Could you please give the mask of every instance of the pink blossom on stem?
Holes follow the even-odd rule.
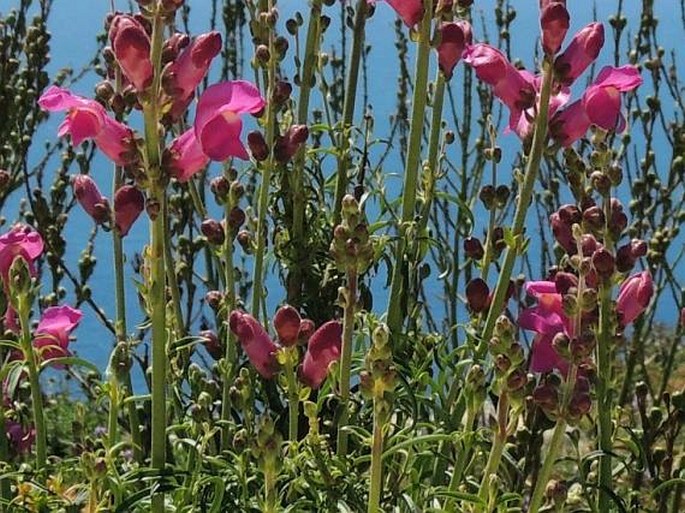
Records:
[[[98,224],[105,223],[110,217],[109,201],[106,197],[102,195],[94,180],[88,175],[79,174],[72,178],[72,184],[74,195],[81,206],[94,220]]]
[[[168,150],[168,154],[169,158],[168,163],[171,175],[181,182],[186,182],[191,179],[194,174],[206,167],[210,160],[203,152],[200,144],[195,134],[195,129],[192,127],[172,141]]]
[[[236,157],[245,160],[250,159],[247,151],[240,138],[242,127],[241,114],[256,113],[263,109],[265,102],[257,88],[247,81],[238,80],[219,83],[208,87],[199,99],[194,125],[195,135],[204,154],[212,160],[219,161],[224,161],[231,157]]]
[[[112,160],[118,165],[125,165],[131,162],[131,152],[134,147],[133,140],[133,132],[125,125],[116,121],[108,116],[103,106],[95,100],[87,99],[73,94],[68,90],[52,85],[41,96],[38,102],[42,109],[50,112],[61,111],[67,111],[66,118],[59,128],[58,133],[59,137],[70,134],[73,145],[78,145],[87,139],[93,139],[98,147]]]
[[[385,0],[396,12],[400,17],[407,27],[411,28],[418,24],[422,20],[424,11],[422,3],[422,0]],[[375,0],[369,0],[368,4],[375,4]]]
[[[447,79],[451,78],[454,69],[461,58],[466,46],[471,44],[472,38],[472,34],[471,25],[465,21],[460,21],[456,22],[447,22],[442,24],[439,29],[440,37],[440,42],[437,48],[439,66]]]
[[[595,60],[604,44],[604,28],[601,23],[595,22],[588,25],[575,34],[571,42],[561,55],[558,56],[554,65],[557,78],[563,85],[571,85]]]
[[[552,56],[558,52],[569,28],[570,18],[564,2],[554,1],[548,3],[542,8],[540,21],[542,36],[542,47],[546,54]]]
[[[556,113],[550,123],[551,136],[566,148],[584,136],[588,129],[594,124],[605,130],[621,132],[626,129],[626,121],[621,112],[621,102],[620,93],[633,90],[642,84],[642,79],[637,68],[631,65],[627,65],[618,68],[607,66],[602,69],[591,86],[587,88],[581,100],[575,102],[562,111]]]
[[[66,305],[57,307],[50,307],[45,310],[39,323],[34,333],[33,345],[40,353],[42,360],[47,361],[56,358],[70,356],[68,348],[69,342],[69,335],[76,328],[82,317],[81,311]]]
[[[170,113],[173,118],[178,118],[182,116],[195,94],[195,90],[207,73],[212,60],[221,51],[222,43],[221,36],[216,30],[197,37],[182,51],[176,60],[171,63],[165,68],[163,80],[165,90],[174,98]]]
[[[342,342],[342,324],[338,321],[329,321],[321,326],[310,338],[308,345],[299,374],[302,381],[313,389],[319,388],[327,376],[329,367],[332,362],[339,360]]]
[[[518,323],[521,328],[536,332],[532,347],[531,370],[535,372],[548,372],[554,369],[558,369],[565,374],[568,368],[568,362],[557,353],[552,344],[555,335],[562,333],[572,336],[573,327],[571,321],[563,311],[562,296],[557,291],[556,283],[549,281],[533,281],[526,284],[525,289],[528,294],[537,300],[537,306],[525,309],[519,314]]]
[[[298,343],[299,333],[302,320],[297,310],[289,305],[284,305],[278,309],[274,317],[273,322],[274,327],[278,335],[279,342],[285,346],[292,346]]]
[[[616,305],[617,310],[621,324],[625,326],[631,323],[647,309],[654,293],[654,285],[651,275],[648,270],[641,273],[636,274],[627,279],[620,287]]]
[[[236,310],[231,313],[229,319],[229,325],[231,330],[236,336],[252,364],[260,375],[266,379],[272,378],[278,367],[276,359],[276,354],[278,347],[269,336],[262,326],[253,316]]]
[[[17,224],[8,232],[0,236],[0,277],[2,277],[4,287],[7,292],[9,285],[9,271],[12,264],[17,257],[21,257],[25,260],[32,275],[35,276],[36,272],[34,262],[42,254],[44,247],[43,240],[39,233],[24,225]]]
[[[467,47],[463,55],[464,62],[473,67],[478,78],[482,81],[492,86],[494,95],[500,99],[512,112],[512,118],[509,125],[517,124],[521,112],[533,106],[535,101],[536,93],[534,84],[529,73],[523,73],[514,67],[500,50],[484,43],[479,43]]]
[[[536,113],[540,107],[540,98],[542,86],[542,75],[534,76],[527,71],[523,70],[519,72],[532,84],[535,91],[535,106],[524,110],[514,109],[510,112],[509,124],[504,132],[514,131],[522,140],[531,135],[532,135]],[[550,96],[548,111],[548,117],[551,118],[561,107],[567,103],[570,97],[570,89],[564,86],[555,90]]]
[[[5,420],[5,426],[6,432],[5,436],[7,436],[11,445],[14,449],[16,453],[20,454],[27,453],[30,449],[35,440],[35,428],[32,427],[27,430],[18,422],[11,420]]]
[[[132,226],[144,209],[145,203],[145,199],[143,194],[137,187],[130,185],[124,185],[115,192],[114,203],[114,211],[115,225],[121,237],[126,236]]]
[[[150,39],[143,25],[132,16],[125,14],[119,14],[114,17],[110,26],[109,37],[114,55],[124,75],[134,86],[138,91],[142,91],[151,85],[153,77],[153,67],[150,57]]]

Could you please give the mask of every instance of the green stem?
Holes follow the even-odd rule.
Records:
[[[18,313],[20,321],[21,333],[21,342],[29,378],[30,387],[35,430],[36,454],[36,470],[40,471],[46,466],[47,458],[46,428],[43,407],[43,401],[39,379],[38,365],[35,351],[33,347],[31,333],[29,317],[31,305],[27,303],[26,295],[19,298]]]
[[[529,506],[528,513],[537,513],[542,503],[544,497],[544,493],[547,485],[555,462],[558,454],[561,448],[566,428],[566,420],[561,416],[557,421],[543,465],[538,476],[535,488]]]
[[[276,114],[273,102],[276,72],[276,61],[273,30],[269,30],[268,41],[270,58],[266,72],[267,81],[265,85],[267,98],[266,115],[266,140],[269,150],[269,157],[262,169],[262,180],[259,192],[258,205],[258,215],[256,233],[256,246],[253,273],[253,292],[251,312],[255,319],[260,320],[261,306],[264,294],[263,282],[264,260],[267,238],[265,234],[266,222],[266,214],[268,209],[269,191],[272,171],[275,166],[274,157],[274,148],[276,125]],[[268,1],[268,8],[272,7]]]
[[[479,497],[483,500],[485,504],[489,504],[490,500],[492,475],[496,477],[501,460],[507,436],[507,430],[509,406],[508,394],[505,390],[501,395],[497,408],[498,428],[494,435],[493,442],[485,469],[482,478],[480,486]]]
[[[502,267],[496,287],[493,300],[487,316],[481,339],[477,347],[475,357],[477,361],[482,360],[493,332],[496,320],[501,312],[504,302],[516,259],[521,249],[522,239],[525,228],[526,214],[531,202],[535,181],[538,175],[545,144],[547,132],[549,103],[553,78],[553,69],[550,63],[545,59],[543,66],[544,75],[539,107],[530,155],[529,156],[525,173],[518,197],[511,233],[515,243],[513,247],[507,247]]]
[[[380,418],[377,405],[375,404],[378,399],[374,399],[374,413],[373,436],[371,459],[369,496],[368,507],[368,513],[379,513],[379,509],[380,499],[382,491],[382,464],[383,442],[383,424]]]
[[[232,385],[233,377],[233,372],[236,367],[237,359],[237,349],[234,335],[230,329],[226,325],[226,340],[222,400],[221,420],[225,423],[222,427],[221,442],[221,446],[222,450],[228,450],[231,442],[229,421],[231,414],[231,406],[230,389]],[[224,302],[225,306],[224,319],[232,312],[235,307],[236,298],[235,289],[235,281],[233,257],[234,253],[234,238],[232,233],[227,233],[225,239],[224,248],[225,294]],[[227,200],[225,210],[225,219],[228,220],[233,205]]]
[[[9,445],[7,435],[6,426],[5,411],[3,401],[0,401],[0,463],[9,467]],[[5,478],[0,479],[0,511],[5,512],[6,510],[4,505],[11,501],[11,484],[9,479]],[[4,355],[0,354],[0,358]]]
[[[268,463],[264,471],[265,502],[265,513],[275,513],[277,509],[276,474],[273,468],[274,463]]]
[[[166,275],[171,297],[173,316],[173,322],[176,338],[179,339],[185,337],[185,329],[181,304],[181,295],[174,263],[175,261],[172,253],[171,240],[171,235],[169,225],[168,204],[165,200],[163,204],[164,236],[164,251]]]
[[[367,0],[358,0],[356,8],[352,39],[352,46],[349,63],[347,68],[348,74],[343,107],[343,116],[340,131],[340,141],[339,145],[340,155],[338,161],[338,166],[333,215],[333,225],[337,226],[340,222],[342,201],[347,189],[349,160],[350,155],[349,138],[349,132],[352,128],[354,116],[361,55],[365,44],[365,27],[367,16]]]
[[[473,433],[475,422],[477,412],[470,407],[467,411],[467,417],[464,432],[462,436],[464,441],[462,448],[456,461],[454,467],[448,488],[449,492],[454,492],[458,491],[467,464],[470,458],[473,441]],[[454,503],[452,498],[448,498],[444,506],[445,511],[453,511]],[[444,450],[440,453],[445,454]]]
[[[388,306],[388,325],[392,335],[396,336],[401,332],[402,318],[402,286],[404,265],[403,264],[406,248],[406,234],[409,224],[414,217],[416,201],[418,176],[427,94],[429,61],[431,45],[432,0],[426,0],[424,4],[425,15],[421,25],[417,54],[413,96],[413,107],[402,197],[402,212],[399,230],[395,262],[392,275],[391,289]]]
[[[610,349],[611,339],[611,318],[612,314],[611,301],[611,286],[607,284],[602,284],[599,291],[600,295],[599,300],[600,305],[599,330],[597,336],[597,408],[599,420],[598,425],[598,446],[601,452],[599,463],[599,480],[598,511],[603,512],[608,511],[611,500],[611,491],[613,487],[611,454],[612,450],[612,426],[611,369]]]
[[[304,261],[303,254],[306,250],[304,231],[306,200],[304,192],[304,178],[306,150],[303,146],[297,153],[291,176],[293,210],[292,233],[293,246],[295,253],[295,264],[288,280],[288,304],[299,305],[301,301],[300,297],[304,269],[300,263]],[[303,65],[300,75],[300,93],[298,103],[297,123],[304,125],[308,122],[311,91],[314,80],[314,73],[318,59],[321,36],[321,20],[322,0],[312,0]]]
[[[297,364],[298,356],[297,347],[285,349],[286,353],[285,374],[287,382],[287,391],[289,411],[289,440],[296,443],[298,439],[299,415],[299,394],[296,377],[295,368]]]
[[[343,317],[343,328],[339,382],[341,409],[337,427],[337,454],[340,456],[346,456],[348,448],[348,435],[345,429],[349,421],[349,408],[351,364],[355,314],[357,299],[357,277],[356,270],[349,268],[347,274],[347,294]]]
[[[118,427],[119,397],[119,383],[114,372],[112,372],[110,377],[109,386],[110,384],[109,397],[108,428],[108,441],[110,449],[116,445],[118,437]]]
[[[167,364],[166,287],[165,264],[165,221],[163,215],[166,211],[166,193],[161,175],[160,142],[158,127],[160,117],[158,101],[161,82],[161,53],[163,42],[164,23],[160,13],[156,13],[153,19],[150,56],[154,69],[154,77],[147,101],[144,106],[145,140],[149,182],[148,203],[159,205],[159,210],[151,216],[151,236],[149,258],[150,270],[149,301],[151,308],[150,317],[152,336],[152,375],[151,398],[152,405],[151,466],[160,474],[164,472],[166,461],[166,385]],[[164,493],[157,493],[152,496],[152,513],[164,513]]]

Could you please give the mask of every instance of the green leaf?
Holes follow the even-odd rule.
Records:
[[[46,368],[56,365],[69,365],[82,367],[86,368],[95,372],[99,375],[100,371],[97,366],[83,359],[72,356],[64,357],[52,358],[41,363],[39,370],[42,371]]]

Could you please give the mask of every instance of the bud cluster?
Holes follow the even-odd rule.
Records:
[[[515,340],[515,327],[507,316],[503,315],[496,320],[494,334],[489,344],[489,350],[494,360],[496,381],[494,387],[496,393],[507,392],[511,399],[523,399],[528,381],[528,376],[525,368],[526,360],[522,346]]]
[[[342,223],[335,227],[333,239],[330,248],[330,253],[340,271],[346,272],[350,269],[357,273],[362,273],[373,263],[374,257],[373,241],[369,233],[367,224],[358,202],[352,195],[346,195],[342,201]]]
[[[392,406],[393,393],[397,378],[397,373],[392,361],[392,352],[389,342],[390,333],[388,327],[384,324],[380,324],[372,331],[372,342],[371,347],[365,358],[365,370],[360,373],[360,387],[363,395],[368,399],[373,399],[377,414],[382,423],[386,422],[390,414]]]

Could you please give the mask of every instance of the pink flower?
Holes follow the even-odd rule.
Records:
[[[570,17],[564,2],[554,1],[556,2],[547,2],[542,9],[540,22],[542,34],[542,47],[546,54],[552,56],[557,53],[565,37],[569,27]]]
[[[396,11],[407,27],[411,28],[418,24],[422,20],[424,11],[422,3],[422,0],[386,0],[387,3]],[[372,4],[376,2],[372,1],[368,2]]]
[[[262,326],[255,318],[248,314],[236,310],[230,314],[229,325],[231,330],[237,337],[242,347],[252,364],[260,375],[266,379],[272,378],[278,367],[276,359],[276,353],[279,347],[274,343]]]
[[[6,437],[8,437],[11,445],[14,448],[15,452],[21,454],[26,453],[30,450],[32,445],[35,440],[35,428],[25,430],[20,423],[12,420],[5,420]]]
[[[145,203],[145,199],[143,193],[136,187],[129,185],[125,185],[117,190],[114,197],[115,225],[121,237],[126,236],[132,226],[144,209]]]
[[[634,275],[627,279],[620,287],[616,307],[621,325],[626,326],[632,322],[646,310],[654,293],[654,287],[651,275],[648,270]]]
[[[565,315],[562,305],[562,296],[557,291],[556,283],[550,281],[535,281],[526,283],[525,289],[528,294],[537,300],[537,306],[523,310],[519,316],[518,323],[521,328],[533,331],[537,333],[534,339],[532,349],[531,370],[535,372],[549,372],[554,369],[558,369],[565,374],[568,368],[568,362],[557,353],[552,344],[555,335],[562,333],[572,336],[573,327],[569,318]]]
[[[203,152],[200,144],[195,134],[195,129],[192,127],[172,141],[168,151],[168,163],[171,175],[181,182],[186,182],[191,179],[194,174],[206,167],[210,160]]]
[[[251,113],[256,113],[263,109],[265,102],[256,87],[247,81],[238,80],[219,83],[208,87],[199,99],[194,125],[195,135],[204,154],[212,160],[219,161],[224,161],[231,157],[236,157],[246,160],[250,158],[240,138],[242,127],[240,114]]]
[[[442,71],[447,79],[451,78],[454,68],[461,58],[466,46],[471,44],[472,36],[471,25],[465,21],[443,23],[438,30],[440,33],[440,42],[437,48],[439,65]]]
[[[132,131],[125,125],[116,121],[108,116],[103,106],[95,101],[78,96],[65,89],[52,85],[43,93],[38,102],[42,109],[50,112],[61,111],[67,111],[66,118],[59,128],[58,133],[59,137],[70,134],[73,145],[78,145],[87,139],[93,139],[98,147],[112,160],[119,165],[127,165],[131,160],[131,152],[134,147]]]
[[[626,122],[621,112],[621,102],[620,93],[630,91],[638,87],[642,83],[642,79],[636,67],[629,65],[618,68],[607,66],[602,69],[593,83],[585,92],[582,98],[554,116],[550,123],[550,131],[555,140],[567,147],[583,137],[592,124],[596,125],[605,130],[621,132],[625,130]]]
[[[536,95],[535,106],[524,110],[514,109],[510,112],[509,124],[504,132],[514,131],[522,140],[532,134],[536,113],[540,107],[540,97],[542,85],[542,75],[534,76],[527,71],[523,70],[520,72],[534,88]],[[559,88],[551,94],[548,109],[548,119],[550,119],[561,107],[567,103],[570,97],[570,89],[564,86]]]
[[[132,16],[124,14],[118,14],[113,19],[110,27],[109,36],[115,57],[123,73],[139,92],[150,86],[153,78],[153,67],[150,57],[150,38],[141,23]]]
[[[107,221],[110,216],[109,200],[102,195],[94,180],[88,175],[79,174],[72,178],[72,185],[75,197],[84,210],[94,219],[97,224],[101,224]]]
[[[34,264],[35,260],[42,254],[44,247],[43,239],[38,232],[32,230],[28,226],[17,224],[8,232],[0,236],[0,276],[2,278],[6,292],[9,286],[9,271],[12,264],[17,257],[23,258],[26,262],[32,275],[35,276],[36,271]]]
[[[70,333],[76,328],[82,317],[81,311],[65,305],[57,307],[50,307],[45,310],[39,323],[34,333],[33,345],[39,352],[44,361],[50,360],[56,358],[69,356],[70,353],[68,349]]]
[[[194,96],[195,90],[207,73],[212,60],[221,51],[222,43],[220,33],[213,31],[197,37],[182,51],[178,58],[165,68],[163,78],[165,91],[173,97],[173,103],[170,113],[174,119],[182,116]]]
[[[319,388],[327,376],[329,367],[332,362],[339,360],[340,356],[342,341],[342,324],[338,321],[329,321],[321,326],[310,338],[308,345],[299,374],[302,381],[313,389]]]
[[[501,51],[487,44],[481,43],[468,46],[463,55],[464,61],[474,69],[478,78],[491,86],[495,95],[511,110],[513,115],[533,106],[536,95],[535,88],[530,73],[523,73],[515,68]]]
[[[297,310],[289,305],[284,305],[278,309],[273,319],[273,324],[278,336],[279,342],[285,346],[292,346],[298,343],[299,336],[299,332],[302,320]]]
[[[588,25],[579,31],[574,37],[569,45],[562,54],[557,57],[554,65],[557,78],[563,85],[571,85],[594,61],[597,57],[604,43],[604,28],[602,24],[596,22]]]

